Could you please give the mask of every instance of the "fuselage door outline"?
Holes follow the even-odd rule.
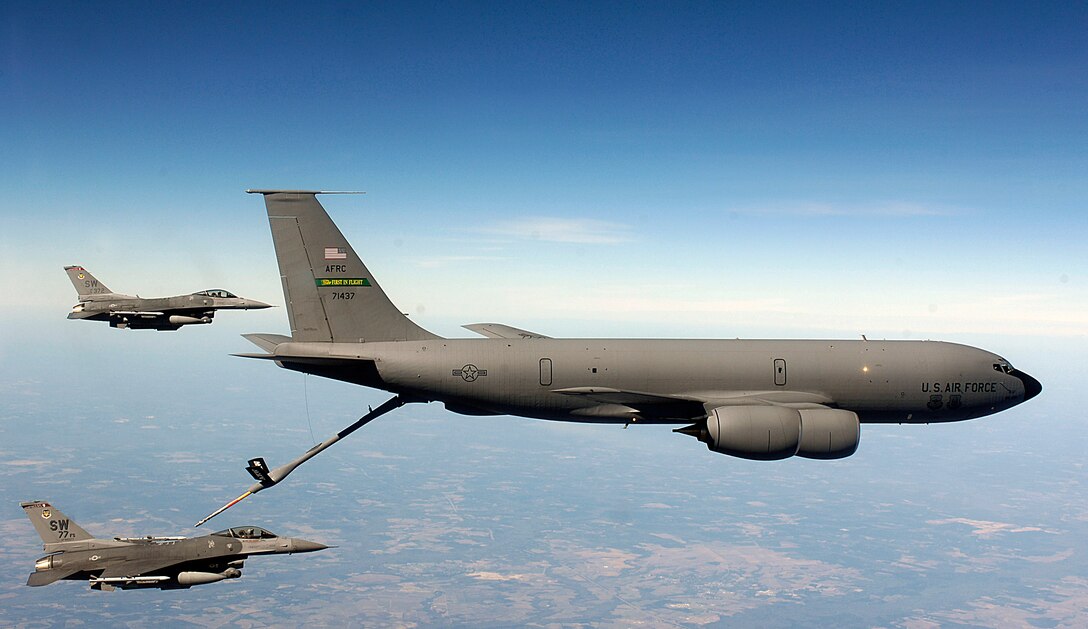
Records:
[[[549,358],[541,358],[539,362],[540,368],[540,375],[539,384],[542,386],[552,386],[552,360]]]
[[[786,364],[784,359],[778,358],[774,360],[774,382],[776,386],[785,386],[786,382]]]

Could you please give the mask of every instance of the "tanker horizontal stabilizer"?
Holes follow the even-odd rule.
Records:
[[[508,339],[546,339],[550,337],[537,333],[502,324],[494,323],[478,323],[464,325],[461,327],[477,333],[489,338]]]

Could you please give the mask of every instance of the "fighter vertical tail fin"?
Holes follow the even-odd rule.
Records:
[[[316,198],[317,191],[247,190],[264,195],[294,342],[360,342],[434,339],[438,337],[415,324],[392,303]]]
[[[91,535],[58,509],[43,501],[21,502],[22,507],[44,543],[50,544],[94,539]]]
[[[97,279],[88,271],[81,266],[67,266],[63,268],[67,273],[80,298],[92,297],[96,295],[101,295],[114,294],[111,290]]]

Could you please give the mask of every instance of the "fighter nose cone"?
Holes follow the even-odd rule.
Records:
[[[274,307],[270,304],[250,299],[246,299],[244,302],[244,309],[264,309]]]
[[[328,546],[319,543],[301,539],[294,539],[292,542],[292,553],[312,552],[327,549]]]
[[[1024,402],[1038,395],[1042,389],[1041,383],[1033,377],[1023,372],[1016,370],[1013,375],[1022,381],[1025,390],[1024,397]]]

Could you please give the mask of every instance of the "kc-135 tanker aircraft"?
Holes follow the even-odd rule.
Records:
[[[698,438],[714,452],[755,460],[774,460],[797,456],[813,459],[837,459],[851,456],[859,445],[861,423],[911,423],[954,422],[982,417],[1013,407],[1041,393],[1041,383],[997,354],[965,345],[935,341],[558,339],[500,324],[473,324],[464,327],[488,338],[450,339],[437,336],[408,319],[390,300],[318,201],[314,190],[248,190],[265,198],[292,335],[258,334],[244,336],[266,352],[241,356],[272,361],[288,369],[388,391],[396,396],[293,461],[270,470],[262,458],[251,459],[247,468],[256,481],[248,491],[201,521],[199,525],[248,496],[280,482],[298,466],[373,419],[406,403],[440,401],[452,412],[469,415],[507,415],[576,422],[681,424],[675,431]]]
[[[78,294],[79,302],[68,315],[68,319],[83,319],[108,322],[110,327],[122,329],[152,329],[160,331],[174,331],[185,325],[206,324],[212,322],[216,309],[264,309],[272,306],[259,301],[239,297],[223,289],[211,289],[187,295],[157,298],[143,298],[113,292],[81,266],[64,267]]]
[[[37,560],[27,582],[28,586],[44,586],[60,580],[87,580],[92,589],[100,590],[157,588],[162,589],[180,589],[241,577],[244,560],[251,555],[300,553],[322,550],[329,547],[322,544],[296,538],[279,537],[260,527],[242,526],[195,538],[173,537],[151,537],[99,539],[95,538],[58,509],[43,501],[33,501],[20,504],[43,541],[47,555]]]

